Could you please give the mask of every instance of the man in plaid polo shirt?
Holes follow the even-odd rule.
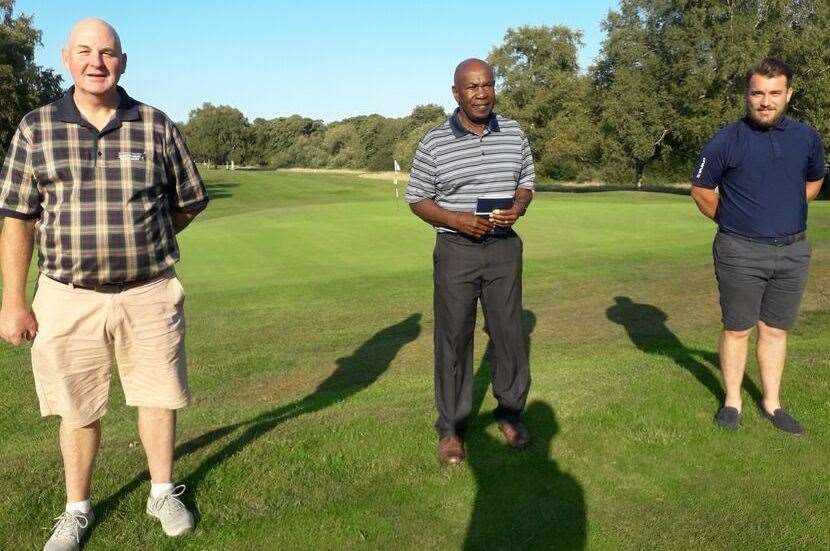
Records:
[[[184,344],[183,290],[173,268],[180,255],[175,236],[207,205],[208,196],[179,131],[163,113],[131,98],[117,84],[128,62],[114,28],[99,19],[85,19],[74,26],[62,55],[75,84],[61,99],[25,115],[12,139],[0,178],[0,216],[5,218],[0,244],[3,292],[0,314],[0,337],[14,345],[32,339],[32,364],[41,414],[61,416],[60,445],[65,472],[67,506],[44,549],[75,550],[94,519],[90,503],[91,475],[100,440],[100,419],[105,413],[113,352],[127,403],[138,408],[138,430],[146,453],[152,482],[146,512],[160,521],[166,534],[173,536],[191,531],[194,518],[178,498],[185,487],[171,483],[177,409],[189,403]],[[24,295],[34,241],[38,246],[39,285],[30,309]]]

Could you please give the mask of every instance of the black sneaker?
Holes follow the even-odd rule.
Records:
[[[714,418],[715,423],[720,427],[733,430],[738,428],[742,420],[742,415],[736,408],[729,406],[723,406],[717,413]]]
[[[778,408],[770,415],[766,410],[761,402],[757,405],[762,416],[771,421],[774,427],[785,432],[796,435],[801,435],[805,433],[804,429],[798,421],[782,408]]]

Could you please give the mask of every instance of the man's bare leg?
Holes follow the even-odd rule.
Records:
[[[147,458],[152,483],[166,483],[172,481],[173,454],[174,450],[176,421],[176,411],[162,408],[138,407],[138,430]]]
[[[90,499],[91,479],[94,463],[100,445],[101,433],[100,419],[82,428],[70,428],[62,421],[59,432],[60,446],[64,467],[67,503],[80,502]]]
[[[176,411],[168,409],[140,407],[138,415],[139,432],[147,457],[152,483],[150,495],[147,504],[147,513],[160,521],[165,534],[172,537],[183,535],[193,530],[195,523],[193,515],[178,498],[184,490],[183,486],[174,488],[172,482],[172,474],[176,421]]]
[[[787,336],[786,330],[771,327],[759,320],[758,325],[757,359],[763,391],[763,406],[769,415],[781,407],[780,400],[780,388],[786,356]]]
[[[751,330],[738,331],[724,330],[721,336],[719,350],[720,364],[724,379],[725,395],[725,406],[735,408],[740,412],[742,408],[741,387],[745,371],[749,338]]]

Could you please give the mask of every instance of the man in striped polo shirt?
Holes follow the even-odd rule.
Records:
[[[25,115],[12,139],[0,178],[0,216],[5,217],[0,244],[0,265],[3,277],[3,298],[0,310],[0,337],[14,345],[32,339],[32,364],[41,414],[61,416],[60,439],[68,503],[44,549],[48,551],[75,550],[94,519],[90,503],[91,476],[100,441],[100,418],[106,413],[112,353],[115,357],[127,404],[138,408],[138,429],[147,457],[152,486],[145,511],[161,522],[164,532],[172,537],[192,530],[194,518],[178,498],[184,487],[173,488],[172,473],[176,411],[189,402],[184,343],[183,289],[173,268],[180,256],[175,236],[207,205],[208,196],[179,131],[163,113],[133,99],[117,85],[127,60],[115,29],[99,19],[85,19],[72,28],[62,58],[75,83],[61,99]],[[39,283],[31,309],[25,301],[26,280],[35,240],[38,248]]]
[[[520,417],[525,404],[530,382],[528,360],[522,328],[522,298],[521,293],[522,241],[511,228],[531,202],[535,179],[533,161],[527,138],[517,123],[492,112],[495,102],[495,80],[492,68],[480,59],[468,59],[459,64],[454,75],[453,95],[459,106],[447,121],[429,131],[418,144],[405,197],[416,215],[438,229],[434,254],[435,384],[439,459],[446,464],[458,464],[465,458],[463,435],[472,406],[473,337],[478,299],[482,302],[486,328],[492,344],[490,357],[492,388],[499,405],[494,413],[507,444],[516,448],[526,447],[531,439]],[[475,215],[478,198],[513,197],[511,208],[492,211],[489,217]]]

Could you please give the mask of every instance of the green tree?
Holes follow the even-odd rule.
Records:
[[[409,121],[408,122],[414,125],[422,125],[428,123],[438,124],[448,117],[443,107],[435,104],[417,105],[408,117]]]
[[[446,121],[447,115],[442,107],[434,104],[416,106],[410,115],[403,120],[406,133],[395,142],[393,149],[393,156],[404,170],[408,170],[411,166],[417,144],[430,129]]]
[[[243,161],[249,139],[249,122],[239,110],[229,106],[215,106],[209,103],[204,103],[201,107],[193,110],[189,114],[189,118],[183,130],[188,142],[189,147],[193,155],[197,160],[211,164],[224,164],[231,161],[238,163]]]
[[[394,149],[394,144],[405,135],[408,129],[405,119],[391,119],[375,114],[365,116],[359,116],[346,119],[342,122],[352,125],[358,134],[364,155],[360,163],[361,167],[371,171],[380,171],[389,170],[393,167]]]
[[[361,168],[361,163],[365,156],[360,138],[356,129],[353,125],[345,123],[334,123],[327,128],[324,139],[324,146],[329,156],[329,166],[333,168],[343,168],[354,169]]]
[[[320,165],[320,158],[328,158],[322,140],[325,129],[323,122],[298,115],[293,115],[289,117],[280,117],[268,120],[259,118],[255,120],[249,131],[250,140],[248,158],[251,164],[268,165],[278,168],[300,166],[311,166],[302,164],[304,159],[314,159],[315,166],[325,166],[327,161]],[[313,146],[320,149],[312,155],[310,151]],[[298,146],[294,147],[298,140],[302,141]],[[308,139],[300,140],[303,136]]]
[[[602,140],[603,162],[606,178],[640,183],[646,168],[664,151],[676,120],[671,98],[663,80],[667,77],[662,55],[654,46],[649,26],[641,23],[642,9],[624,0],[621,5],[621,12],[610,12],[604,24],[607,35],[599,60],[593,69],[594,81]]]
[[[33,17],[24,15],[13,17],[14,0],[0,0],[0,65],[0,158],[5,157],[5,150],[19,122],[27,112],[57,99],[61,94],[61,77],[49,69],[44,69],[34,63],[35,48],[41,45],[41,32],[32,26]]]
[[[603,163],[609,171],[634,181],[641,181],[646,170],[653,166],[665,173],[673,171],[677,178],[685,180],[701,146],[717,128],[741,116],[744,110],[745,73],[749,66],[768,55],[779,57],[791,64],[797,72],[791,114],[817,127],[827,140],[830,135],[828,112],[830,105],[830,53],[825,45],[830,26],[830,3],[822,0],[645,0],[621,0],[618,11],[610,12],[604,24],[607,35],[598,60],[592,71],[595,87],[595,98],[603,139]]]
[[[582,45],[582,33],[564,26],[524,26],[506,31],[503,43],[490,52],[488,59],[494,69],[498,87],[498,110],[520,122],[528,136],[540,173],[558,178],[578,178],[591,169],[597,148],[597,132],[589,107],[590,84],[586,77],[580,74],[577,59],[578,50]]]
[[[276,152],[272,157],[270,161],[270,165],[275,168],[301,167],[310,168],[323,168],[327,166],[329,162],[329,158],[325,150],[323,142],[323,134],[319,132],[306,135],[306,134],[298,135],[292,144],[286,149]]]

